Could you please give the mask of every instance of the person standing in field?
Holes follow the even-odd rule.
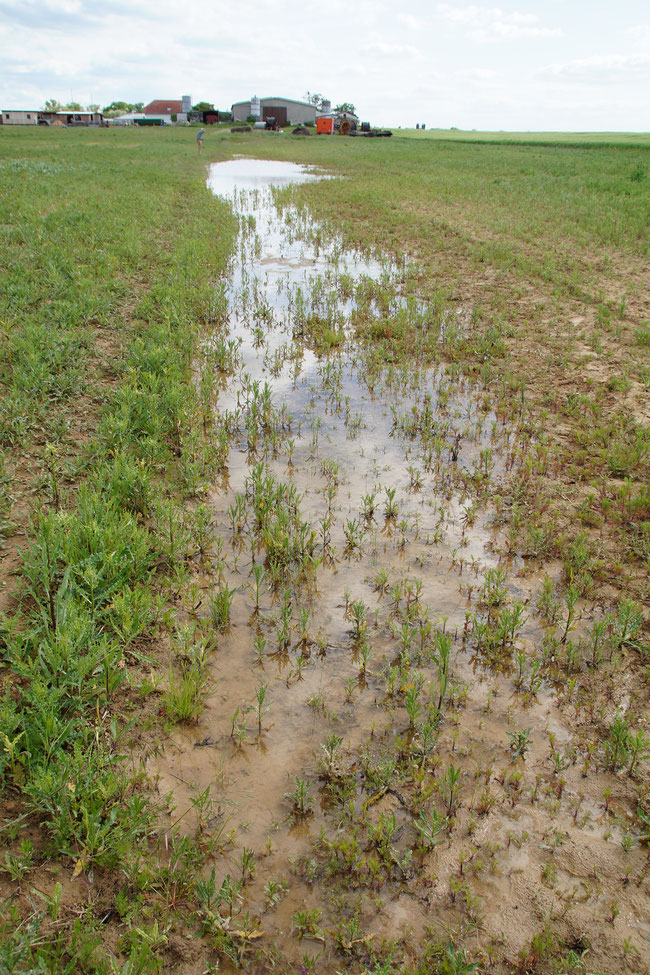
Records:
[[[198,152],[200,155],[202,148],[202,143],[203,137],[205,133],[205,128],[200,128],[197,133],[196,137]]]

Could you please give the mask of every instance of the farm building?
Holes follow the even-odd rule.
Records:
[[[101,112],[72,112],[63,110],[59,112],[50,112],[42,111],[38,112],[39,123],[59,124],[68,125],[101,125],[105,119]]]
[[[167,99],[160,99],[154,100],[144,107],[142,114],[146,120],[157,121],[168,124],[174,121],[186,121],[188,115],[191,110],[191,96],[185,94],[181,100]]]
[[[21,110],[2,110],[2,124],[27,125],[37,125],[39,113],[33,110],[29,111]]]
[[[73,112],[67,111],[53,112],[34,110],[26,111],[2,110],[1,115],[2,124],[33,125],[49,125],[53,124],[77,126],[86,125],[102,125],[104,118],[101,112]]]
[[[181,100],[161,99],[154,100],[144,107],[143,112],[144,116],[171,116],[171,114],[177,114],[183,112]]]
[[[314,123],[316,118],[317,110],[314,105],[306,102],[277,97],[258,98],[254,97],[250,100],[232,104],[232,110],[233,120],[237,122],[245,121],[250,115],[262,121],[269,117],[274,117],[279,125],[304,123]]]

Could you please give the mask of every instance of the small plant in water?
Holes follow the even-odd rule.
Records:
[[[385,488],[386,499],[385,501],[384,510],[386,519],[392,519],[396,518],[398,511],[398,504],[395,500],[396,488]]]
[[[256,695],[256,705],[255,709],[257,714],[258,728],[258,734],[262,734],[262,717],[270,711],[270,707],[273,702],[270,699],[267,704],[267,699],[268,685],[262,684],[257,688]]]
[[[285,798],[289,800],[292,804],[294,814],[298,816],[303,817],[311,813],[310,808],[314,801],[313,797],[309,796],[311,785],[306,780],[300,779],[297,775],[295,788],[293,792],[285,794]]]
[[[330,734],[327,738],[324,743],[321,743],[320,748],[323,754],[320,760],[319,765],[322,775],[327,779],[331,779],[334,777],[337,755],[343,740],[342,737],[335,734]]]
[[[434,809],[431,816],[427,816],[425,812],[421,811],[419,819],[413,824],[418,832],[422,843],[427,849],[431,849],[442,840],[441,833],[447,828],[447,820],[443,817]]]
[[[236,589],[230,589],[227,584],[223,584],[216,593],[212,594],[209,604],[210,613],[213,624],[221,631],[227,627],[230,619],[230,612],[233,599]]]
[[[510,741],[509,745],[514,757],[523,757],[528,749],[530,744],[532,728],[508,733],[508,737]]]

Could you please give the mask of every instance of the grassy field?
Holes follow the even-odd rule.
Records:
[[[648,702],[650,286],[650,137],[619,134],[397,132],[390,141],[208,132],[199,159],[191,130],[42,130],[2,126],[0,141],[0,971],[139,973],[231,970],[402,973],[646,972],[650,806]],[[261,251],[262,222],[240,219],[205,187],[206,164],[241,154],[317,165],[340,177],[279,192],[286,233],[333,252],[330,278],[292,294],[287,334],[244,272],[236,293],[227,282],[239,252],[245,273]],[[245,375],[241,337],[250,333],[269,381],[286,367],[296,382],[307,351],[318,363],[299,424],[287,419],[281,400]],[[367,415],[383,401],[393,412],[374,470],[376,494],[360,481]],[[287,807],[263,846],[250,847],[263,820],[238,793],[239,773],[248,790],[269,779],[263,805]],[[375,283],[337,262],[345,247],[385,263]],[[301,763],[286,795],[281,786],[290,734]],[[203,760],[218,726],[223,732],[222,766]],[[245,810],[226,830],[226,799]],[[223,663],[239,657],[250,663],[232,674]],[[241,383],[228,409],[219,399]]]
[[[107,140],[104,132],[67,136],[4,130],[0,153],[2,260],[1,446],[2,470],[2,687],[3,879],[1,968],[5,971],[67,971],[84,968],[96,945],[118,947],[104,921],[115,912],[108,890],[124,872],[137,874],[158,816],[150,794],[123,755],[123,737],[134,715],[143,734],[147,649],[137,639],[157,624],[177,583],[178,560],[193,544],[180,528],[188,516],[184,501],[212,477],[214,459],[205,450],[198,404],[187,382],[201,330],[221,316],[210,281],[223,273],[232,242],[233,226],[229,211],[208,196],[196,158],[173,154],[156,141]],[[135,936],[124,948],[133,972],[145,970],[152,944]],[[179,881],[156,855],[145,887],[161,891]],[[150,929],[141,893],[122,909]],[[180,853],[185,872],[193,869],[190,848]],[[68,889],[83,872],[86,894]]]
[[[591,492],[597,484],[613,497],[631,490],[630,520],[625,517],[602,536],[603,552],[601,570],[605,577],[619,578],[638,595],[647,599],[647,550],[648,368],[648,324],[650,317],[647,271],[650,224],[647,189],[650,172],[650,151],[609,147],[586,153],[576,148],[454,145],[435,142],[376,142],[364,147],[351,140],[279,141],[258,136],[254,144],[239,136],[237,152],[248,144],[252,151],[331,167],[345,177],[299,190],[317,216],[343,234],[354,247],[386,249],[412,257],[421,269],[419,293],[471,311],[474,331],[447,354],[460,359],[492,389],[500,389],[504,409],[515,403],[517,390],[546,430],[554,432],[549,444],[561,489],[544,482],[553,495],[554,519],[564,508],[563,524],[572,530],[593,520],[600,528],[602,513],[589,512]],[[567,504],[567,484],[572,485],[572,504]]]
[[[451,129],[428,129],[396,129],[393,134],[400,138],[434,139],[446,142],[450,141],[492,143],[507,145],[522,143],[552,146],[562,145],[601,148],[607,146],[632,146],[646,149],[650,144],[650,133],[602,132],[524,132],[486,131]]]

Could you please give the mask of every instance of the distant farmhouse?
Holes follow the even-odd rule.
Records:
[[[112,120],[112,124],[125,125],[133,124],[141,126],[158,126],[181,122],[197,121],[206,124],[216,124],[219,120],[219,114],[216,110],[195,112],[191,109],[191,95],[183,95],[181,100],[167,99],[155,99],[145,106],[142,112],[136,113],[127,113]]]
[[[145,106],[142,112],[125,114],[113,120],[113,124],[124,125],[134,124],[139,125],[150,125],[159,126],[178,121],[187,121],[191,108],[191,96],[185,95],[180,100],[168,99],[155,99]]]
[[[172,114],[177,116],[185,111],[189,110],[189,104],[186,109],[182,106],[184,105],[183,99],[177,100],[156,99],[145,106],[142,113],[145,117],[158,118],[162,118],[167,122],[172,122],[171,118]],[[191,99],[187,95],[188,103]]]
[[[254,96],[251,100],[239,102],[232,105],[232,114],[234,122],[242,122],[251,117],[261,122],[270,117],[275,118],[277,125],[315,123],[317,112],[316,106],[310,103],[279,97],[258,98]]]
[[[99,125],[103,124],[104,118],[102,112],[75,112],[67,111],[53,112],[34,110],[3,110],[0,114],[0,123],[8,125],[51,125],[76,126]]]

